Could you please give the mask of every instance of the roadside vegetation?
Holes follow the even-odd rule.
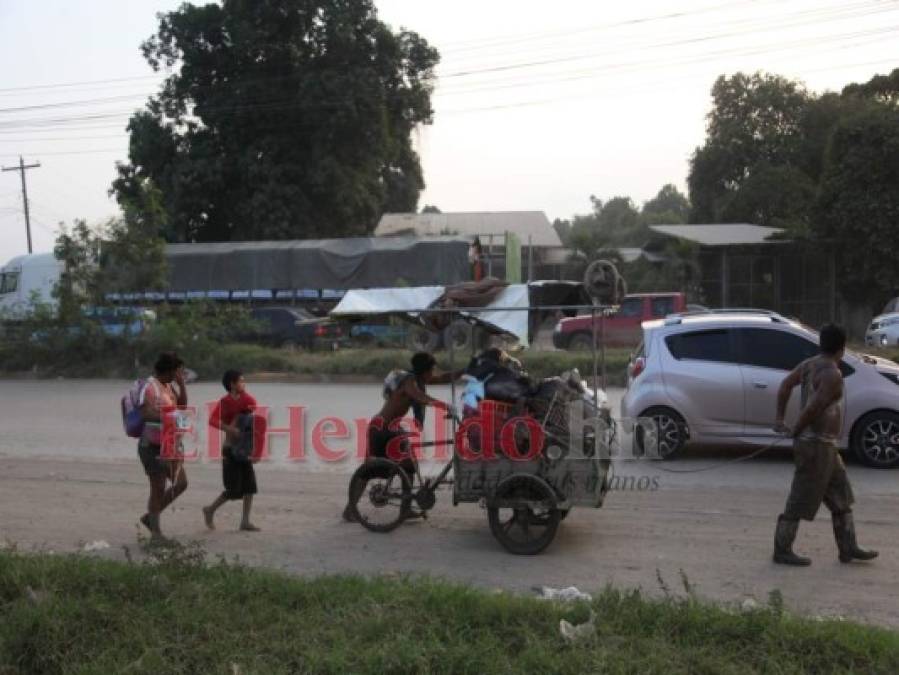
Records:
[[[248,372],[271,372],[291,375],[328,376],[353,376],[383,378],[391,369],[407,367],[413,352],[399,349],[346,349],[333,352],[294,352],[262,348],[254,345],[228,345],[226,351],[235,362],[245,364],[244,369]],[[592,372],[592,357],[589,353],[553,351],[525,351],[516,355],[530,375],[538,379],[559,374],[576,367],[584,378],[588,378]],[[622,385],[630,350],[618,348],[607,350],[606,365],[609,385]],[[466,366],[468,356],[457,354],[452,365],[447,352],[437,352],[438,367],[442,369],[459,368]]]
[[[237,364],[247,373],[271,379],[320,379],[339,378],[380,381],[391,369],[406,367],[412,354],[411,350],[379,347],[347,347],[332,351],[325,349],[315,351],[271,347],[236,341],[236,337],[253,326],[245,309],[197,303],[158,309],[159,318],[140,334],[131,336],[109,336],[92,320],[83,317],[64,327],[49,313],[39,310],[27,321],[7,332],[0,344],[0,373],[29,374],[36,377],[111,378],[129,378],[146,375],[160,351],[176,350],[201,379],[215,379],[226,369]],[[532,377],[539,379],[577,368],[583,377],[589,379],[593,371],[592,353],[588,352],[542,351],[527,349],[516,354]],[[607,386],[624,386],[631,348],[608,348],[605,355]],[[879,356],[899,362],[899,347],[873,351]],[[452,365],[447,350],[436,353],[440,369],[449,369]],[[456,352],[454,364],[455,368],[464,367],[468,354]],[[858,351],[872,352],[868,347],[853,345]],[[599,364],[596,372],[601,378],[602,370]]]
[[[651,673],[853,672],[894,673],[899,669],[899,633],[844,621],[799,618],[786,613],[776,592],[765,607],[731,611],[701,602],[684,579],[685,593],[677,597],[665,588],[667,599],[649,600],[637,592],[603,591],[590,603],[560,604],[504,593],[490,593],[430,579],[334,577],[299,579],[222,562],[205,566],[202,551],[185,550],[143,562],[121,563],[81,556],[31,555],[0,551],[0,672],[45,673],[285,673],[292,672],[421,673],[590,672]],[[560,636],[560,620],[583,625],[594,612],[594,627],[572,643]]]
[[[334,351],[313,351],[277,348],[233,341],[236,326],[246,326],[250,321],[235,309],[185,308],[165,312],[142,334],[130,337],[111,337],[87,320],[78,324],[76,329],[59,327],[51,320],[34,319],[0,342],[0,371],[8,373],[29,373],[38,377],[74,377],[129,378],[147,374],[159,351],[176,350],[201,379],[216,379],[224,370],[237,364],[247,373],[262,374],[275,379],[279,376],[327,379],[333,377],[383,378],[391,369],[407,367],[412,354],[410,350],[382,348],[344,348]],[[517,355],[532,377],[543,378],[577,367],[585,378],[592,374],[592,357],[589,352],[535,351],[526,350]],[[609,385],[623,385],[629,349],[615,348],[606,351],[606,369]],[[447,369],[452,366],[446,351],[437,353],[439,367]],[[463,367],[467,361],[467,354],[455,354],[455,368]]]

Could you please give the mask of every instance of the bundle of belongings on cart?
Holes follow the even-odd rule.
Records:
[[[572,439],[569,426],[573,406],[579,406],[583,420],[606,415],[607,409],[604,392],[598,401],[585,385],[576,368],[561,375],[536,381],[529,376],[519,361],[501,349],[491,347],[470,360],[465,372],[465,387],[462,394],[462,406],[463,418],[478,416],[483,420],[486,415],[492,417],[493,425],[494,447],[498,452],[503,423],[515,417],[531,417],[541,426],[549,441],[565,454]],[[527,453],[530,435],[525,425],[516,425],[514,436],[517,450],[522,455]],[[475,451],[481,447],[479,431],[475,427],[469,441]]]
[[[480,308],[489,306],[503,291],[508,286],[507,282],[489,277],[480,281],[464,282],[453,285],[446,286],[442,295],[432,302],[429,308],[449,309],[458,308]],[[427,314],[421,317],[422,323],[430,330],[434,332],[442,331],[450,325],[454,314],[450,312],[436,312]]]

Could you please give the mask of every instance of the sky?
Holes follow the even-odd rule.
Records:
[[[627,2],[560,0],[376,0],[382,21],[419,32],[443,54],[434,98],[435,122],[415,132],[427,184],[419,205],[434,204],[444,211],[541,210],[552,219],[590,211],[590,194],[604,199],[627,194],[639,205],[667,182],[685,189],[690,153],[703,142],[712,84],[720,74],[762,70],[800,80],[813,91],[835,90],[899,66],[899,0],[635,0]],[[157,29],[156,14],[177,8],[181,0],[0,0],[0,165],[16,166],[19,155],[42,166],[26,172],[35,251],[51,251],[58,225],[82,218],[99,223],[115,215],[118,209],[107,193],[118,161],[127,161],[127,119],[156,89],[161,80],[143,60],[138,46]],[[27,251],[19,172],[0,172],[0,263]]]

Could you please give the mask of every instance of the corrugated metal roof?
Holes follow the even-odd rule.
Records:
[[[770,240],[773,235],[785,232],[782,228],[767,227],[750,224],[696,224],[694,225],[654,225],[650,228],[658,233],[695,242],[705,246],[748,245],[754,245],[770,243],[779,243],[784,240]]]
[[[539,211],[513,212],[425,213],[421,214],[407,213],[390,213],[383,215],[375,231],[375,236],[385,236],[411,232],[419,236],[447,234],[469,236],[501,236],[508,231],[516,233],[520,238],[522,245],[527,245],[529,235],[533,245],[543,247],[561,247],[562,243],[557,233],[544,213]]]
[[[389,239],[383,239],[375,237],[355,237],[326,239],[242,241],[187,243],[167,244],[165,248],[166,256],[208,254],[224,254],[238,252],[270,252],[290,250],[319,250],[338,255],[345,253],[355,255],[361,250],[391,251],[406,250],[418,244],[424,243],[469,242],[466,238],[458,236],[436,236],[432,237],[397,237]]]

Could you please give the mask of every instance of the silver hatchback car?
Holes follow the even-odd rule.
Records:
[[[643,324],[643,340],[629,363],[627,390],[620,406],[623,419],[651,418],[655,422],[658,452],[664,458],[674,458],[688,443],[700,445],[747,444],[764,447],[779,438],[773,429],[778,388],[785,376],[802,361],[818,353],[818,333],[775,313],[759,311],[723,311],[676,315]],[[861,461],[870,466],[884,468],[899,466],[899,366],[895,362],[847,351],[841,366],[845,384],[845,414],[840,447],[852,450]],[[785,422],[789,425],[796,422],[799,409],[798,392],[791,397]],[[642,436],[638,425],[634,438],[638,452],[642,447]]]

